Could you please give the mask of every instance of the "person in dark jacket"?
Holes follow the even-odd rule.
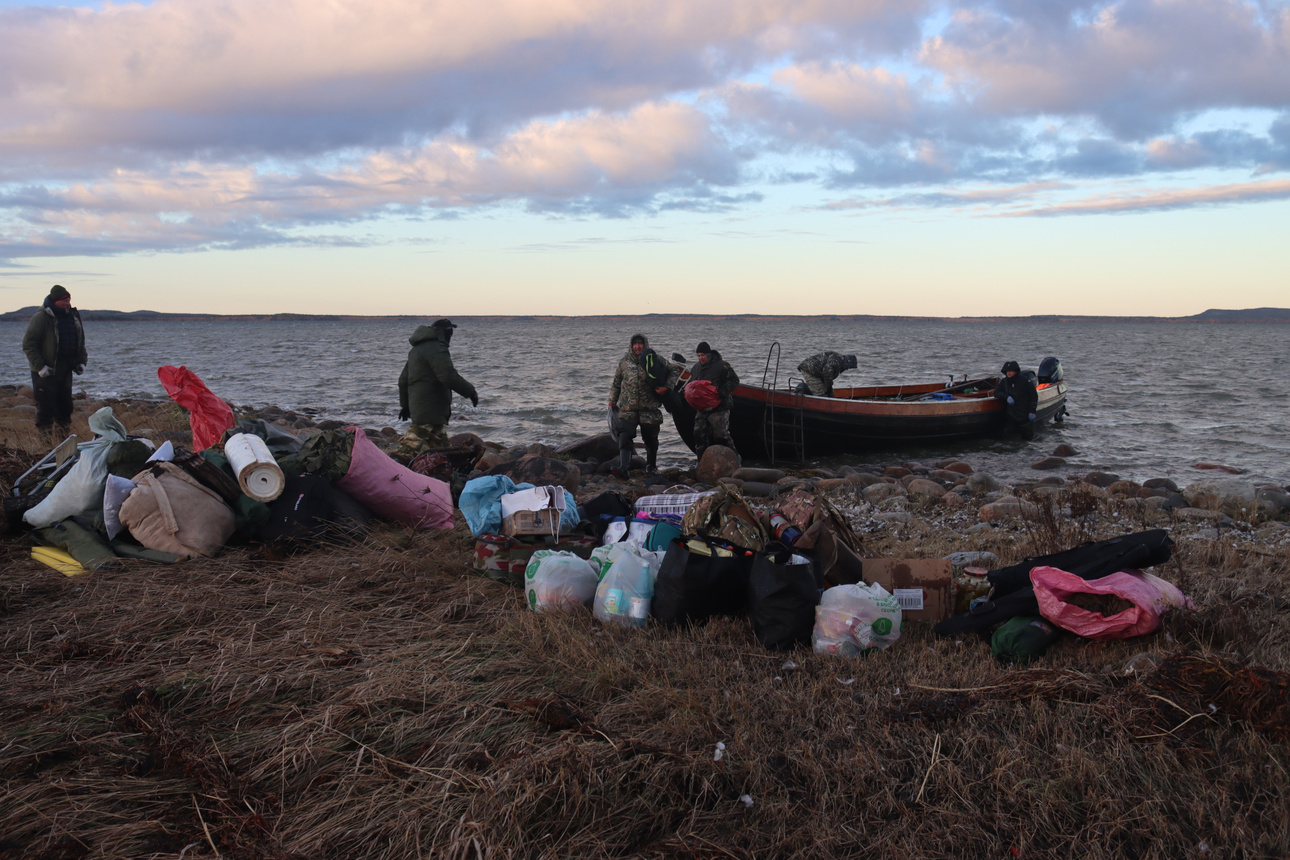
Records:
[[[72,306],[70,292],[60,285],[54,285],[41,308],[29,321],[23,340],[23,350],[29,362],[36,409],[36,427],[42,430],[56,430],[64,435],[68,432],[73,411],[72,388],[72,374],[82,374],[87,358],[83,328],[79,312]]]
[[[478,396],[475,388],[456,371],[449,352],[449,344],[456,325],[447,319],[440,319],[428,326],[418,326],[409,340],[411,348],[398,382],[401,411],[398,418],[412,422],[393,454],[394,458],[409,462],[425,450],[450,447],[446,426],[450,419],[453,391],[469,399],[474,407],[478,405]]]
[[[995,397],[1003,402],[1009,425],[1018,428],[1025,439],[1033,438],[1038,398],[1036,384],[1030,377],[1020,372],[1019,364],[1015,361],[1006,361],[1001,370],[1002,375],[995,389]]]
[[[720,444],[736,451],[735,444],[729,430],[730,419],[733,402],[732,394],[739,383],[739,377],[731,365],[704,340],[696,346],[697,361],[690,370],[691,381],[704,380],[711,382],[716,388],[721,400],[720,405],[708,410],[696,410],[694,429],[694,447],[696,455],[701,459],[706,448],[713,444]]]
[[[803,377],[806,390],[799,393],[807,393],[817,396],[833,396],[833,382],[844,370],[855,369],[858,365],[857,355],[844,355],[831,351],[827,351],[812,356],[802,361],[797,368]]]

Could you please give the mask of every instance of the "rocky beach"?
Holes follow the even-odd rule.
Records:
[[[1285,487],[1247,480],[1233,464],[1188,463],[1195,480],[1124,480],[1111,472],[1051,473],[1080,452],[1058,446],[1032,464],[1033,480],[1004,482],[962,460],[890,462],[825,470],[743,466],[725,449],[712,448],[695,468],[611,477],[612,439],[593,435],[562,446],[505,445],[462,433],[452,443],[477,452],[472,472],[567,487],[580,502],[611,488],[632,498],[674,487],[734,486],[756,507],[802,485],[827,498],[861,539],[866,557],[936,559],[958,552],[991,553],[1001,565],[1123,533],[1164,527],[1175,543],[1173,558],[1152,572],[1178,586],[1197,608],[1168,614],[1159,633],[1131,640],[1090,641],[1067,634],[1030,666],[999,665],[980,636],[939,637],[912,623],[889,650],[857,660],[760,648],[744,618],[682,629],[601,627],[587,614],[530,613],[517,591],[471,570],[473,538],[459,516],[452,530],[418,531],[381,523],[355,541],[330,541],[283,556],[247,544],[169,567],[128,561],[119,568],[66,578],[30,558],[31,542],[16,528],[3,537],[0,618],[5,678],[0,857],[151,857],[852,856],[878,850],[918,857],[996,856],[1173,857],[1276,856],[1290,850],[1286,772],[1290,764],[1290,494]],[[28,390],[0,387],[0,490],[49,448],[34,430]],[[78,399],[73,431],[88,439],[87,415],[108,404],[133,435],[185,444],[186,415],[170,402]],[[301,436],[341,425],[321,417],[261,407],[252,415]],[[398,431],[372,426],[367,435],[390,449]]]

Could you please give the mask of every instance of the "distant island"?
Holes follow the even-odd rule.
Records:
[[[573,319],[627,320],[646,319],[673,320],[765,320],[790,319],[832,321],[884,321],[1000,322],[1005,321],[1069,322],[1098,322],[1117,321],[1160,324],[1189,323],[1240,324],[1290,323],[1290,308],[1256,308],[1235,310],[1211,309],[1191,316],[1179,317],[1074,315],[1056,314],[1021,316],[986,316],[956,317],[855,314],[799,315],[777,314],[690,314],[538,315],[462,315],[454,318],[464,320],[558,321]],[[424,320],[428,315],[338,315],[287,313],[265,314],[230,314],[168,313],[152,311],[80,310],[82,320],[139,322],[158,321],[295,321],[392,320]],[[37,305],[0,314],[0,322],[26,322],[40,309]]]

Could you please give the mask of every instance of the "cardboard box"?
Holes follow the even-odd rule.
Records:
[[[526,534],[541,535],[555,534],[559,531],[561,512],[553,507],[535,511],[520,510],[502,519],[503,535],[510,536]]]
[[[865,558],[862,563],[864,580],[868,583],[877,583],[895,596],[901,605],[903,619],[933,623],[950,618],[954,609],[954,594],[951,562],[947,559],[875,559]]]

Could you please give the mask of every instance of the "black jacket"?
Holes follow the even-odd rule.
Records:
[[[995,397],[1003,401],[1005,410],[1012,422],[1023,423],[1029,420],[1029,415],[1036,412],[1038,399],[1035,383],[1026,374],[1018,373],[1014,377],[1002,376],[995,389]],[[1012,397],[1013,403],[1007,404],[1007,397]]]
[[[709,354],[709,360],[706,365],[700,362],[695,362],[690,371],[691,380],[706,380],[713,383],[721,397],[721,404],[716,408],[730,410],[733,406],[732,393],[739,384],[739,377],[730,364],[722,358],[718,351],[712,350]]]

